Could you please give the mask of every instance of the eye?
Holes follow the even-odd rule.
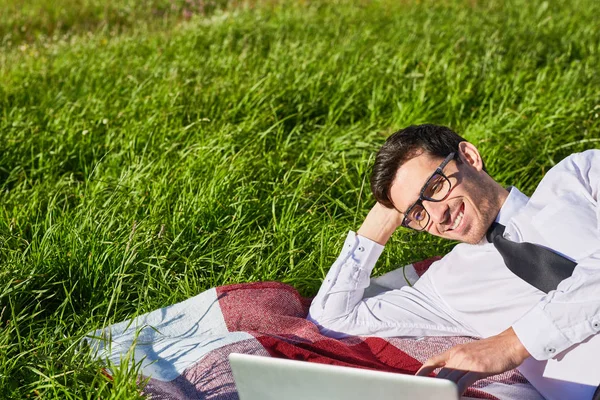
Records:
[[[426,198],[439,200],[445,196],[448,191],[448,183],[445,178],[439,175],[435,175],[428,183],[425,192],[424,190],[424,195]]]
[[[437,193],[441,190],[444,185],[444,180],[441,176],[436,176],[431,182],[429,186],[429,191],[433,194]]]
[[[423,221],[426,217],[426,212],[423,208],[419,206],[415,206],[411,212],[410,218],[414,221],[417,222]]]

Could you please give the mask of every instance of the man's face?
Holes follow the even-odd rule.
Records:
[[[472,145],[461,143],[459,154],[461,158],[461,164],[454,159],[447,164],[443,171],[450,181],[452,186],[446,198],[440,202],[423,201],[423,205],[431,217],[425,230],[434,235],[453,240],[474,244],[480,242],[489,227],[495,219],[507,196],[507,192],[486,173],[482,169],[478,152]],[[442,159],[423,152],[404,163],[398,170],[390,190],[390,197],[397,210],[403,213],[418,199],[421,189],[427,180],[441,163]],[[466,153],[473,150],[476,154]]]

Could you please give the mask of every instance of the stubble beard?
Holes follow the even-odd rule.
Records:
[[[480,214],[476,224],[474,225],[466,238],[465,242],[471,244],[479,244],[485,237],[487,232],[491,225],[495,220],[498,214],[502,204],[500,202],[497,195],[495,195],[490,198],[488,197],[489,201],[481,202],[479,210]],[[481,197],[485,199],[487,197]]]

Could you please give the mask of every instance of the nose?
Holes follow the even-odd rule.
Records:
[[[424,201],[423,206],[429,214],[432,221],[438,224],[443,224],[448,222],[451,217],[449,208],[445,201],[437,202]]]

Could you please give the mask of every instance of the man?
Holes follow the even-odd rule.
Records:
[[[547,360],[600,332],[600,151],[592,150],[570,156],[549,171],[530,199],[515,188],[505,189],[487,174],[483,161],[476,147],[445,127],[432,125],[410,126],[390,136],[377,155],[371,179],[371,189],[377,201],[356,234],[349,232],[342,252],[331,268],[310,309],[309,318],[328,334],[338,337],[345,334],[391,336],[465,335],[485,338],[452,349],[425,362],[418,374],[427,375],[438,367],[443,367],[437,376],[454,380],[462,391],[479,379],[517,367],[546,398],[591,398],[595,387],[569,384],[541,378],[540,361]],[[414,286],[389,291],[363,300],[364,289],[368,286],[371,272],[386,243],[396,229],[402,226],[462,242],[441,260],[433,264]],[[575,266],[565,279],[557,282],[558,287],[546,293],[515,274],[507,265],[495,244],[488,242],[485,235],[496,224],[506,227],[502,238],[515,243],[528,242]]]

